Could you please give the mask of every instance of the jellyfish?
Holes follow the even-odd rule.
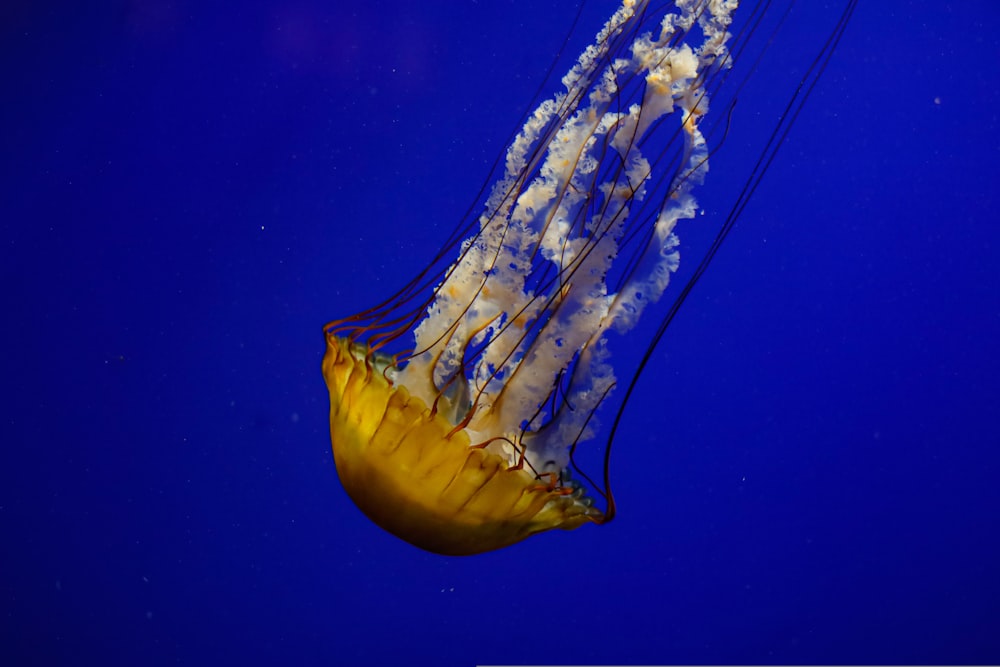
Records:
[[[665,315],[620,403],[603,454],[603,475],[596,481],[576,464],[576,452],[599,435],[598,412],[618,385],[608,339],[626,334],[665,292],[679,264],[677,226],[700,212],[694,193],[707,177],[712,150],[706,126],[723,135],[735,96],[716,109],[714,97],[731,75],[770,2],[751,7],[748,21],[733,29],[738,0],[677,0],[669,9],[647,0],[624,0],[562,80],[561,91],[532,110],[509,147],[478,216],[459,226],[427,268],[384,304],[328,324],[322,369],[329,390],[331,441],[337,472],[347,495],[374,523],[419,548],[446,555],[470,555],[502,548],[543,532],[609,522],[617,512],[610,486],[609,461],[613,434],[638,375],[680,305],[709,262],[759,180],[843,32],[856,0],[848,3],[843,16],[797,90],[718,236]]]

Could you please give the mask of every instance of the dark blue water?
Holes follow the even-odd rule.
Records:
[[[766,180],[655,354],[627,411],[612,465],[620,515],[611,525],[537,537],[505,551],[460,560],[426,554],[382,532],[357,511],[339,486],[329,449],[326,390],[319,371],[324,322],[378,302],[423,266],[467,208],[532,96],[575,13],[575,2],[134,1],[103,3],[7,3],[0,11],[0,166],[4,399],[0,416],[0,664],[193,664],[472,665],[477,663],[990,662],[1000,661],[1000,250],[999,11],[992,2],[862,2],[842,44]],[[838,7],[807,2],[798,19],[816,28],[782,44],[789,56],[759,76],[798,75],[821,43]],[[720,159],[751,162],[754,141],[774,125],[765,98],[747,95]],[[708,213],[690,226],[717,224],[729,204],[710,200],[711,189],[736,182],[719,163],[703,198]],[[581,20],[584,37],[597,29],[615,3],[592,0]]]

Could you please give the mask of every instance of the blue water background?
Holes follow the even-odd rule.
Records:
[[[577,663],[1000,662],[1000,131],[1000,10],[994,2],[863,2],[826,74],[755,199],[663,341],[639,385],[616,444],[613,469],[620,514],[611,525],[537,537],[505,551],[459,560],[424,553],[384,533],[356,511],[338,483],[329,449],[326,390],[319,371],[323,323],[382,300],[425,264],[464,213],[539,84],[577,8],[573,1],[423,2],[137,0],[101,3],[6,2],[0,12],[0,193],[4,397],[0,409],[0,663],[5,665],[318,664],[354,666]],[[771,72],[798,73],[821,43],[839,2],[808,2],[799,11],[816,25]],[[738,104],[738,122],[766,133],[775,116],[750,98]],[[584,37],[594,33],[615,3],[592,0],[581,18]],[[756,138],[733,131],[723,152],[738,159]],[[708,213],[691,226],[716,224],[726,206],[705,199]],[[733,180],[713,164],[712,189]]]

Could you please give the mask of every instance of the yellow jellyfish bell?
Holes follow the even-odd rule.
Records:
[[[501,548],[544,530],[576,527],[588,521],[603,522],[604,515],[576,490],[538,481],[524,465],[512,465],[509,459],[473,444],[469,434],[401,385],[391,382],[379,368],[385,364],[342,338],[330,336],[323,366],[331,397],[331,426],[337,470],[347,493],[372,521],[399,537],[432,552],[451,555],[466,555]]]
[[[376,524],[416,546],[441,554],[464,555],[499,549],[544,531],[607,523],[615,514],[605,459],[603,486],[582,475],[585,485],[570,476],[577,444],[594,436],[597,409],[616,385],[606,339],[610,329],[622,334],[633,327],[648,304],[659,300],[679,262],[674,225],[699,211],[692,191],[707,174],[709,151],[701,126],[709,111],[709,97],[731,65],[729,31],[736,0],[676,0],[674,11],[650,7],[648,0],[625,0],[562,80],[564,90],[535,108],[507,150],[504,166],[478,218],[459,228],[446,247],[459,252],[452,262],[443,253],[398,294],[380,306],[327,325],[323,371],[329,391],[332,446],[339,478],[351,499]],[[593,492],[603,501],[604,510],[595,506]]]

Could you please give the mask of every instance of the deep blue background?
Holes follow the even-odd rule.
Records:
[[[764,185],[670,331],[643,378],[616,445],[614,472],[621,515],[612,525],[538,537],[506,551],[461,560],[426,554],[380,531],[356,510],[339,487],[329,450],[326,391],[319,370],[324,322],[380,301],[429,258],[467,207],[532,95],[576,10],[574,1],[410,2],[136,0],[106,3],[5,3],[0,12],[0,206],[4,393],[0,423],[0,664],[337,664],[341,665],[611,662],[1000,662],[1000,219],[999,10],[994,2],[863,1],[845,40]],[[718,220],[710,189],[726,184],[725,162],[774,120],[748,97],[707,187],[705,225]],[[817,26],[774,71],[798,71],[819,44],[839,3],[807,3],[799,13]],[[591,0],[580,24],[592,35],[615,3]]]

